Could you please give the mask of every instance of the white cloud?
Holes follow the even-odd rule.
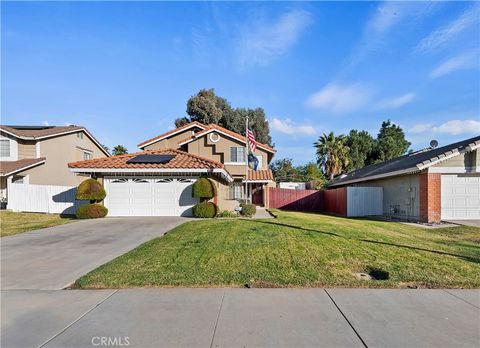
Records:
[[[473,68],[478,65],[477,58],[478,60],[478,53],[474,52],[468,52],[461,55],[456,56],[447,60],[435,68],[430,74],[430,78],[437,78],[457,70],[468,69]]]
[[[49,122],[46,120],[42,122],[42,125],[45,126],[49,126]]]
[[[369,88],[359,83],[344,85],[334,84],[332,83],[327,85],[319,91],[311,95],[307,100],[307,105],[313,108],[325,110],[338,113],[347,113],[358,109],[364,106],[370,101],[372,93]]]
[[[258,65],[263,66],[268,64],[273,60],[289,51],[296,43],[308,25],[312,23],[311,13],[303,10],[293,10],[284,14],[275,23],[266,23],[263,19],[250,21],[242,28],[237,48],[237,53],[240,67],[245,68]]]
[[[297,134],[306,135],[312,135],[316,134],[315,128],[309,125],[298,125],[289,119],[282,119],[274,118],[268,122],[271,128],[278,131],[282,133],[293,135]]]
[[[475,5],[466,11],[456,19],[444,27],[437,30],[433,32],[429,35],[421,40],[417,46],[416,49],[417,52],[423,52],[439,48],[444,45],[450,41],[462,32],[473,25],[478,23],[479,12],[480,6]]]
[[[433,124],[429,123],[425,124],[418,124],[409,129],[410,133],[418,134],[422,133],[429,132],[440,134],[456,135],[465,134],[476,134],[480,133],[480,121],[467,119],[468,120],[451,120],[443,123],[437,126]]]
[[[476,120],[450,120],[436,127],[432,128],[433,132],[440,133],[444,133],[452,135],[467,134],[475,134],[480,133],[480,121]]]
[[[393,109],[398,108],[411,102],[415,99],[416,95],[414,92],[410,92],[403,95],[396,97],[385,99],[378,102],[377,107],[379,109]]]
[[[408,130],[411,133],[417,134],[419,133],[423,133],[427,131],[432,128],[432,124],[430,123],[426,123],[428,124],[419,124],[415,125]]]

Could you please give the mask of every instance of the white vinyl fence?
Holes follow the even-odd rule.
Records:
[[[10,183],[8,186],[8,200],[7,209],[11,209],[12,211],[33,212],[67,214],[74,214],[80,205],[88,203],[88,201],[75,201],[76,187],[62,186],[39,185]]]
[[[383,215],[383,187],[347,187],[347,216],[350,217],[373,216]]]

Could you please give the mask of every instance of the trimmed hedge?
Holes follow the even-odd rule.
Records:
[[[100,218],[102,218],[106,216],[108,212],[108,209],[102,205],[98,204],[87,204],[79,207],[76,212],[76,217],[79,219]]]
[[[242,216],[249,217],[253,217],[256,213],[256,206],[252,204],[241,203],[240,206],[242,208],[240,213],[241,213]]]
[[[193,185],[192,194],[194,198],[206,199],[210,199],[216,196],[216,188],[214,183],[209,179],[205,177],[200,177],[202,178],[197,179]]]
[[[76,193],[76,200],[88,200],[92,203],[102,201],[106,197],[106,193],[102,185],[97,180],[93,179],[87,179],[78,185]]]
[[[199,218],[212,218],[216,216],[218,212],[218,209],[216,205],[212,202],[202,202],[197,204],[192,208],[192,210],[193,216]]]

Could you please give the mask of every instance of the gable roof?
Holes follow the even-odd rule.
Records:
[[[41,157],[43,158],[23,159],[15,161],[0,161],[0,176],[8,176],[22,171],[36,166],[42,164],[46,161],[46,157]]]
[[[183,145],[191,142],[205,135],[214,131],[218,132],[224,135],[235,139],[241,142],[245,143],[245,137],[237,133],[215,124],[210,124],[203,130],[198,132],[190,138],[186,140],[180,142],[179,145]],[[257,142],[257,147],[272,153],[275,153],[276,151],[274,148],[268,145]]]
[[[472,151],[480,147],[480,136],[475,137],[441,147],[419,151],[392,159],[384,162],[367,166],[340,176],[334,179],[328,186],[333,187],[353,183],[366,181],[387,177],[418,172],[443,161],[463,153]]]
[[[83,131],[108,157],[112,155],[106,151],[100,143],[85,127],[81,126],[72,125],[66,126],[20,126],[4,125],[0,125],[0,130],[16,138],[24,140],[39,140],[67,134],[74,133],[79,131]]]
[[[168,137],[182,132],[191,128],[196,127],[201,128],[202,130],[206,128],[207,126],[199,122],[195,121],[194,121],[185,125],[169,131],[160,135],[145,141],[137,145],[139,148],[143,149],[144,147],[159,141]]]

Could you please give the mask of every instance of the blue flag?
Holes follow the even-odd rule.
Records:
[[[258,159],[253,153],[249,153],[248,156],[248,164],[249,168],[253,169],[255,171],[257,170],[259,163]]]

